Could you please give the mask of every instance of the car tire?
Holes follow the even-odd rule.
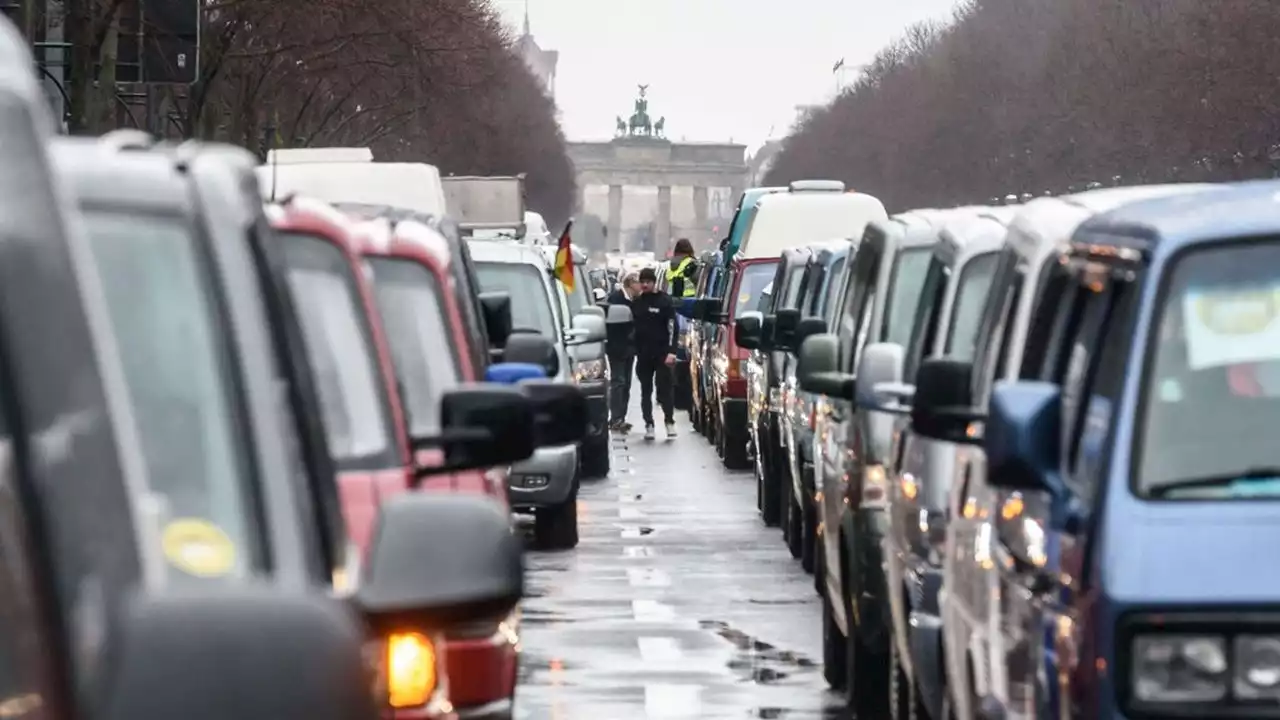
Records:
[[[565,550],[575,548],[579,541],[576,497],[572,497],[560,505],[538,509],[535,513],[535,524],[534,528],[535,544],[539,549],[550,550]]]
[[[847,663],[846,639],[836,623],[830,601],[825,593],[822,593],[822,615],[823,631],[822,635],[823,657],[823,672],[825,680],[833,691],[839,692],[845,689],[849,676]]]
[[[759,501],[762,519],[766,527],[779,527],[785,519],[784,508],[782,502],[783,498],[778,491],[777,483],[771,483],[768,476],[768,457],[765,453],[757,464],[760,469],[757,478]]]
[[[782,484],[781,492],[784,496],[785,514],[784,538],[791,556],[796,559],[802,559],[803,529],[802,510],[799,506],[788,478]]]
[[[747,445],[747,438],[742,435],[733,433],[723,426],[719,433],[723,450],[721,454],[725,468],[732,470],[743,470],[750,469],[753,464]]]
[[[812,498],[804,498],[800,510],[801,521],[800,526],[800,558],[802,568],[809,573],[814,573],[816,565],[815,560],[816,544],[816,509]]]
[[[581,455],[580,464],[580,475],[585,478],[598,479],[607,477],[611,468],[610,445],[610,439],[607,434],[599,438],[596,438],[582,444],[580,448]]]
[[[866,648],[859,638],[856,629],[851,625],[849,634],[846,638],[846,667],[847,678],[845,687],[847,708],[858,718],[886,718],[889,713],[888,693],[884,691],[888,684],[889,659],[885,653],[874,652]],[[847,617],[853,617],[848,598],[845,598]]]

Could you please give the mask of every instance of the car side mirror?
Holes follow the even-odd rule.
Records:
[[[761,313],[753,311],[743,313],[735,322],[734,329],[734,342],[739,347],[750,350],[758,349],[761,337],[763,318]]]
[[[800,310],[792,308],[785,308],[776,312],[772,337],[772,349],[780,351],[791,351],[796,347],[795,342],[796,332],[800,319]]]
[[[924,359],[917,371],[911,414],[912,430],[923,437],[956,443],[977,444],[976,436],[969,433],[972,422],[983,419],[983,414],[973,409],[971,379],[973,366],[970,362],[944,357]]]
[[[485,373],[485,382],[511,385],[525,380],[546,378],[545,370],[542,366],[530,363],[496,363],[487,367]]]
[[[887,404],[884,399],[883,388],[902,383],[905,353],[903,347],[895,343],[871,343],[864,348],[856,375],[855,390],[855,404],[861,409],[885,412],[899,412],[900,408]]]
[[[103,696],[90,704],[100,720],[137,720],[145,718],[181,717],[185,720],[277,720],[282,713],[319,720],[363,720],[379,717],[363,657],[364,631],[344,604],[319,592],[309,593],[264,583],[202,588],[197,595],[174,590],[158,594],[138,594],[128,599],[107,641],[112,672],[104,674]]]
[[[999,382],[993,389],[988,405],[988,416],[985,424],[983,446],[987,459],[987,481],[991,486],[1008,490],[1047,491],[1051,496],[1062,497],[1065,493],[1065,486],[1058,474],[1061,438],[1060,431],[1061,389],[1056,384],[1040,381]]]
[[[555,377],[559,373],[560,365],[559,354],[552,340],[538,333],[529,331],[515,331],[510,334],[502,354],[502,362],[536,364],[543,368],[547,377]]]
[[[758,349],[762,351],[771,351],[775,349],[776,316],[771,314],[763,315],[761,322],[761,328],[758,343]]]
[[[483,316],[483,320],[489,341],[494,349],[500,349],[505,346],[512,331],[513,322],[510,305],[511,301],[509,293],[503,292],[483,292],[478,294]]]
[[[854,376],[839,371],[839,338],[833,334],[820,333],[809,336],[800,347],[797,359],[797,378],[802,390],[821,394],[838,399],[852,399],[854,387]]]
[[[537,447],[557,446],[578,442],[586,436],[589,420],[589,412],[585,394],[579,387],[573,384],[544,379],[523,381],[518,386],[531,403],[533,416],[532,423],[534,441]]]
[[[382,504],[354,602],[376,634],[411,631],[436,632],[452,626],[499,621],[513,610],[523,595],[524,571],[521,541],[512,531],[508,512],[503,505],[488,497],[441,493],[403,493]]]
[[[606,326],[604,318],[593,314],[582,313],[573,317],[571,334],[566,341],[566,346],[577,346],[602,342],[606,339]]]
[[[441,398],[441,431],[439,435],[413,439],[413,451],[440,447],[444,452],[444,461],[441,465],[415,470],[416,480],[432,475],[508,464],[531,457],[535,449],[535,406],[521,389],[495,384],[472,384],[445,393]]]
[[[828,328],[825,319],[818,317],[808,317],[800,320],[794,332],[793,346],[797,352],[802,348],[805,340],[809,337],[820,334],[827,333]]]

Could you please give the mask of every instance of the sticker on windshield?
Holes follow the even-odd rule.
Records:
[[[1280,290],[1273,288],[1243,291],[1189,292],[1184,298],[1183,314],[1186,321],[1187,358],[1189,367],[1194,370],[1217,366],[1280,359]]]
[[[750,301],[750,293],[744,292],[739,296],[738,303],[746,303]]]
[[[173,521],[164,528],[161,540],[163,552],[170,564],[186,573],[202,578],[215,578],[227,575],[234,568],[236,551],[233,543],[226,533],[213,523],[197,518],[182,518]]]

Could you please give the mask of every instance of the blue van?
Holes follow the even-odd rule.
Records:
[[[1280,448],[1273,435],[1280,424],[1280,183],[1264,180],[1128,205],[1085,221],[1050,272],[1063,281],[1045,283],[1028,343],[1048,343],[1047,364],[1063,370],[1060,383],[1033,379],[997,384],[983,427],[988,483],[1009,494],[998,514],[996,562],[1021,575],[1020,598],[1002,597],[995,601],[1022,608],[1006,615],[1002,629],[1010,668],[1032,667],[1039,681],[1023,709],[1039,717],[1276,717],[1280,708],[1280,566],[1268,559],[1280,540]],[[935,431],[962,435],[971,414],[931,402]],[[1044,497],[1049,511],[1042,528],[1021,521],[1022,495]]]

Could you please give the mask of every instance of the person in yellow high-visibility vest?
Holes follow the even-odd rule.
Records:
[[[697,272],[698,268],[690,241],[683,237],[676,242],[669,265],[665,272],[669,295],[674,298],[684,298],[696,296]]]

